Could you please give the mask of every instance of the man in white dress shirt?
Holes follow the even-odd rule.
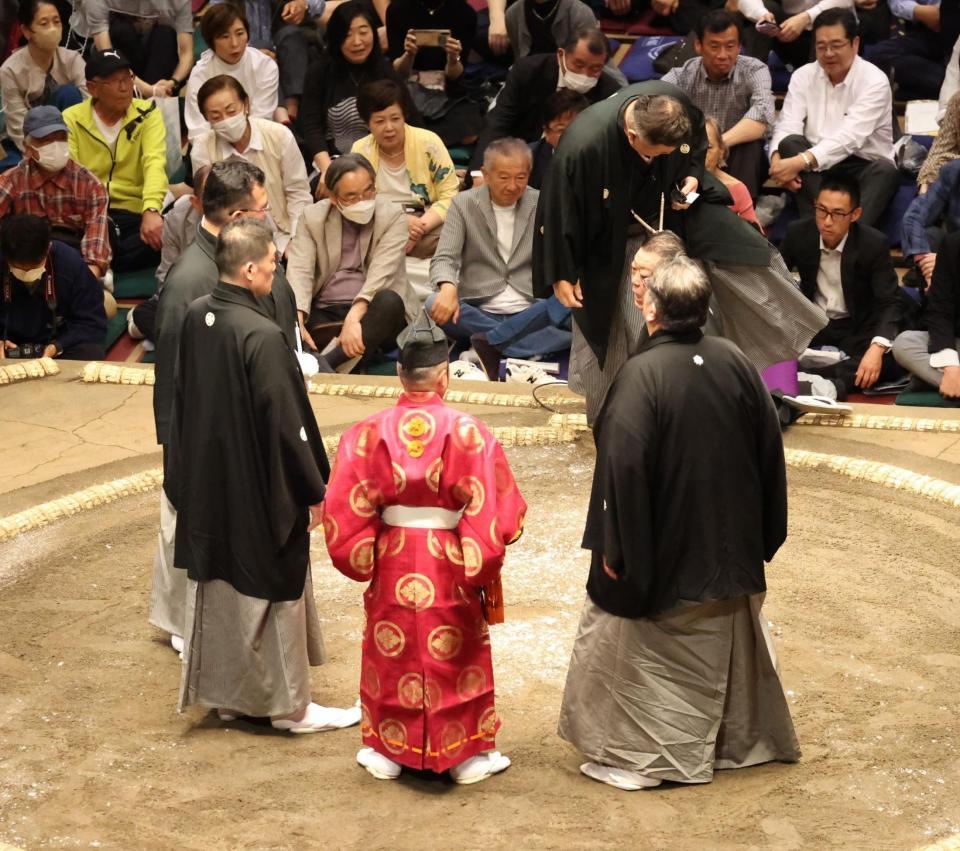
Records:
[[[795,71],[771,139],[771,177],[783,187],[798,193],[798,204],[802,215],[809,216],[819,189],[821,174],[828,169],[854,176],[860,184],[862,196],[862,223],[873,226],[878,222],[897,189],[899,179],[893,156],[892,119],[892,94],[888,79],[878,68],[858,56],[859,42],[856,19],[850,10],[832,9],[820,14],[814,24],[814,37],[817,60]]]

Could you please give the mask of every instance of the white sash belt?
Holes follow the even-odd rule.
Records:
[[[417,506],[391,505],[384,508],[381,519],[386,524],[391,526],[411,528],[440,529],[455,529],[460,520],[461,512],[432,506]]]

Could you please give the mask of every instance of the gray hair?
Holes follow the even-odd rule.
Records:
[[[519,138],[511,137],[506,137],[495,140],[488,145],[484,152],[483,161],[483,168],[491,170],[496,159],[501,158],[510,159],[517,158],[524,159],[530,169],[532,166],[532,154],[527,143]]]
[[[346,153],[332,160],[324,175],[324,182],[328,190],[332,193],[336,192],[336,187],[342,177],[349,173],[360,170],[366,171],[374,182],[376,181],[376,173],[372,165],[366,157],[358,153]]]
[[[632,129],[649,144],[676,147],[691,138],[693,131],[692,123],[683,104],[674,97],[667,95],[640,95],[634,102]]]
[[[650,296],[657,313],[660,326],[666,331],[681,332],[699,328],[706,322],[711,289],[707,276],[696,262],[685,255],[678,255],[672,259],[659,264],[646,284],[646,291]]]
[[[448,370],[449,366],[447,360],[435,365],[410,369],[405,369],[398,363],[398,376],[404,388],[414,390],[432,390],[442,374]]]
[[[251,218],[240,218],[227,223],[220,232],[216,246],[215,259],[221,277],[233,278],[246,263],[256,263],[262,261],[269,254],[270,246],[273,242],[272,230],[264,222]]]
[[[665,261],[672,260],[677,256],[686,253],[685,245],[681,238],[673,232],[664,230],[651,235],[646,240],[639,249],[654,254]]]

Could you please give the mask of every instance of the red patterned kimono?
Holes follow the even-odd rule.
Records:
[[[438,395],[432,394],[423,400],[402,396],[395,408],[374,415],[352,427],[341,439],[324,504],[324,532],[334,566],[351,579],[371,582],[364,595],[366,616],[362,649],[361,693],[363,742],[390,759],[408,767],[441,772],[493,746],[500,723],[494,707],[494,683],[488,630],[479,589],[498,578],[507,544],[519,537],[526,508],[501,447],[482,422],[446,406]],[[449,528],[418,528],[384,523],[381,513],[392,505],[414,508],[389,510],[419,517],[421,525],[443,525],[423,516],[446,517]]]

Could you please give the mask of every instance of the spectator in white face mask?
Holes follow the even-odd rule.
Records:
[[[323,177],[329,197],[310,206],[304,212],[290,248],[287,276],[295,295],[302,337],[307,345],[322,352],[326,360],[320,367],[348,371],[381,348],[388,351],[396,347],[396,337],[419,308],[406,277],[404,265],[408,226],[402,207],[393,201],[376,197],[376,170],[363,155],[351,152],[334,159]]]
[[[201,86],[197,96],[198,107],[211,128],[195,139],[192,154],[193,171],[223,160],[240,158],[257,165],[266,175],[266,186],[275,232],[274,240],[280,254],[286,258],[290,242],[295,233],[300,214],[312,201],[304,161],[292,132],[284,125],[251,115],[248,93],[237,79],[228,75],[218,75],[208,80]]]
[[[50,221],[52,237],[80,251],[86,265],[96,278],[102,279],[110,267],[111,257],[107,218],[108,196],[106,189],[89,169],[68,158],[68,129],[58,109],[53,106],[39,106],[29,110],[23,121],[24,143],[24,158],[19,165],[0,175],[0,218],[13,214],[30,214],[43,217]],[[115,313],[115,304],[109,296],[106,307]]]

